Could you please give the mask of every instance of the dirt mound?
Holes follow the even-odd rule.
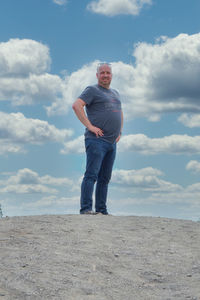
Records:
[[[200,223],[196,222],[161,218],[141,217],[130,216],[126,217],[95,215],[97,216],[83,215],[46,215],[44,216],[16,217],[0,219],[0,299],[39,299],[112,300],[160,300],[187,299],[200,300]]]

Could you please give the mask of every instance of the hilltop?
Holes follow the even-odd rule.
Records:
[[[55,215],[45,215],[43,216],[11,217],[0,219],[0,299],[12,300],[17,299],[27,299],[100,300],[160,300],[187,299],[200,300],[200,223],[189,221],[161,218],[126,216]]]

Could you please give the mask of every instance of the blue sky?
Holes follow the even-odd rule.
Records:
[[[2,0],[0,6],[0,191],[0,201],[4,215],[12,216],[19,215],[78,213],[79,209],[80,185],[85,166],[85,159],[83,137],[84,128],[76,118],[71,108],[73,102],[87,85],[96,83],[96,68],[98,61],[111,61],[113,68],[113,76],[112,87],[120,91],[125,118],[123,136],[118,145],[118,153],[109,190],[108,209],[115,215],[142,215],[199,220],[200,216],[200,138],[199,134],[200,122],[200,22],[199,18],[200,4],[198,0],[189,1],[185,0],[164,1],[158,0],[42,0],[22,0],[18,1]]]

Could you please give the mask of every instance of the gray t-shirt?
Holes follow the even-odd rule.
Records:
[[[108,89],[104,88],[97,84],[97,85],[87,87],[78,98],[82,99],[86,104],[86,110],[87,116],[91,123],[95,126],[103,130],[104,135],[99,138],[107,141],[111,143],[115,142],[120,133],[121,127],[121,103],[120,99],[119,94],[116,90],[112,89]],[[91,132],[86,128],[85,134],[85,138],[96,138],[95,134]]]

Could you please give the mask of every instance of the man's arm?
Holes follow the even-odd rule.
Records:
[[[96,136],[96,137],[101,136],[103,136],[103,132],[100,128],[93,126],[87,117],[85,113],[85,112],[84,108],[86,104],[82,99],[78,98],[73,104],[72,107],[76,115],[83,125],[88,128],[89,131],[93,132]]]

